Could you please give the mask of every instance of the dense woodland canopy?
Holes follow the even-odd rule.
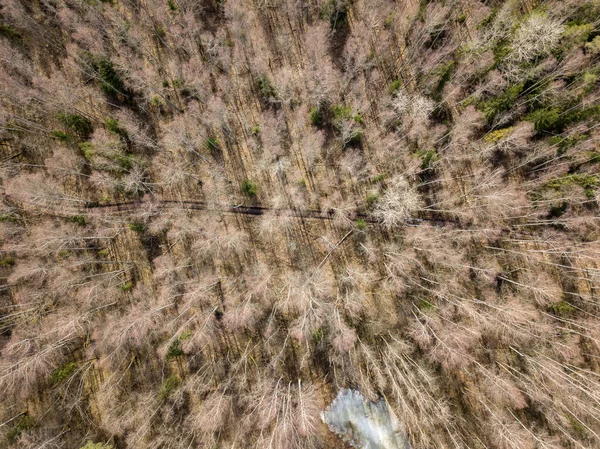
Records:
[[[190,448],[327,449],[345,445],[318,417],[341,388],[353,388],[372,401],[388,401],[413,449],[583,449],[600,447],[600,0],[1,0],[0,9],[0,448],[133,448],[178,449]]]

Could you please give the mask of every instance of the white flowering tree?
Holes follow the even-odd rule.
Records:
[[[399,225],[422,207],[422,201],[417,191],[409,185],[408,181],[404,177],[400,176],[393,179],[385,193],[379,199],[373,212],[374,217],[380,221],[389,228]]]
[[[410,445],[401,431],[400,424],[385,400],[380,400],[376,402],[368,402],[358,391],[343,389],[325,411],[321,415],[323,421],[328,425],[330,429],[346,442],[359,449],[410,449]]]

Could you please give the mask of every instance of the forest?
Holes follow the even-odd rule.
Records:
[[[600,447],[600,40],[600,0],[0,0],[0,449],[335,449],[591,449]],[[348,409],[368,417],[354,420]]]

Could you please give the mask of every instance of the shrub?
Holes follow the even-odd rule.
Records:
[[[503,93],[496,97],[481,103],[480,108],[484,114],[488,122],[492,122],[495,117],[500,113],[513,108],[524,87],[523,83],[508,87]]]
[[[15,263],[15,259],[11,256],[7,256],[0,260],[0,267],[9,267],[14,265]]]
[[[180,379],[175,375],[170,375],[161,385],[158,395],[158,400],[163,401],[170,397],[180,385],[181,383]]]
[[[71,135],[62,131],[54,131],[51,133],[53,137],[61,141],[66,142],[70,141],[72,137]]]
[[[595,88],[596,86],[597,79],[597,75],[587,72],[585,73],[584,73],[582,77],[582,81],[584,88],[584,93],[587,94],[591,93]]]
[[[127,133],[120,125],[118,120],[110,117],[107,117],[104,122],[107,130],[125,139],[127,138]]]
[[[430,3],[429,0],[420,0],[419,4],[419,8],[418,12],[415,19],[421,22],[425,22],[427,7]]]
[[[594,29],[594,24],[583,24],[581,25],[573,24],[567,26],[563,34],[564,38],[568,41],[574,44],[578,44],[586,42]]]
[[[208,137],[205,142],[205,146],[207,150],[208,150],[212,153],[213,152],[217,152],[221,151],[220,145],[216,139],[212,137]]]
[[[347,24],[348,14],[348,6],[344,0],[330,0],[326,7],[329,18],[331,28],[335,30],[341,29]]]
[[[587,162],[592,163],[600,163],[600,152],[590,152],[588,153],[589,161]]]
[[[575,6],[569,10],[568,20],[568,25],[580,25],[592,22],[600,15],[600,4],[595,1],[582,1],[579,5]]]
[[[245,179],[241,185],[241,189],[244,194],[249,197],[255,197],[257,194],[257,185],[249,179]]]
[[[391,29],[392,25],[393,25],[395,16],[395,13],[390,13],[384,20],[384,24],[383,24],[385,29]]]
[[[35,426],[35,420],[31,417],[25,414],[19,421],[16,426],[7,432],[6,436],[9,443],[13,443],[20,437],[22,433],[27,431]]]
[[[16,215],[12,213],[0,213],[0,222],[10,222],[15,223],[19,221],[19,217]]]
[[[353,115],[351,107],[337,104],[332,106],[331,110],[333,117],[335,127],[338,131],[344,147],[351,145],[357,145],[361,143],[363,138],[363,134],[361,130],[356,127],[356,123],[363,125],[365,121],[359,113]]]
[[[563,201],[560,205],[556,206],[550,208],[548,214],[548,218],[551,219],[557,218],[563,215],[566,211],[568,207],[568,203]]]
[[[167,0],[167,4],[169,11],[174,12],[178,11],[178,7],[174,0]]]
[[[5,37],[12,40],[19,39],[22,37],[20,33],[13,26],[6,24],[0,24],[0,36]]]
[[[577,184],[582,186],[583,188],[587,188],[598,187],[599,181],[598,175],[582,174],[571,174],[566,176],[550,182],[546,185],[553,188],[559,188],[573,184]]]
[[[86,217],[80,215],[70,216],[69,221],[70,221],[79,225],[80,226],[85,226],[87,223]]]
[[[366,198],[367,205],[370,209],[371,208],[376,204],[380,197],[380,195],[375,193],[369,193]]]
[[[587,197],[593,197],[595,189],[600,186],[600,178],[598,175],[584,174],[579,174],[570,174],[561,178],[548,182],[546,186],[557,190],[574,185],[577,185],[583,188]]]
[[[145,230],[145,226],[143,223],[135,222],[129,224],[129,229],[137,233],[143,233]]]
[[[549,310],[556,315],[564,317],[571,315],[575,310],[575,308],[565,300],[561,300],[560,302],[553,304],[549,306]]]
[[[68,128],[79,136],[83,139],[87,139],[93,131],[93,127],[91,121],[88,119],[79,115],[75,114],[59,113],[59,119],[64,126]]]
[[[393,95],[402,88],[402,83],[400,79],[397,79],[393,81],[388,88],[388,93],[391,95]]]
[[[593,54],[594,55],[600,54],[600,36],[596,36],[591,42],[587,42],[585,45],[586,50]]]
[[[418,155],[421,159],[422,163],[421,164],[421,169],[424,170],[431,168],[432,164],[438,160],[438,156],[436,151],[432,149],[433,150],[422,151],[418,151]]]
[[[448,63],[444,64],[438,69],[437,73],[439,74],[440,78],[437,85],[435,90],[436,94],[440,94],[443,90],[446,84],[451,78],[454,72],[455,68],[455,61],[449,61]]]
[[[119,286],[120,290],[123,292],[129,292],[133,290],[133,286],[134,286],[132,281],[127,281]]]
[[[171,344],[168,349],[167,352],[166,358],[169,359],[185,355],[185,354],[182,348],[182,342],[180,338],[176,338]]]
[[[320,327],[311,331],[311,335],[313,342],[317,345],[321,342],[322,342],[325,335],[324,331],[322,327]]]
[[[352,111],[351,107],[337,104],[332,107],[332,111],[333,115],[336,120],[348,119],[352,117]]]
[[[363,134],[362,130],[358,129],[352,128],[349,133],[348,136],[343,139],[344,141],[344,147],[356,145],[358,145],[362,142],[363,138]]]
[[[566,416],[569,422],[571,429],[577,434],[578,438],[583,439],[588,438],[588,426],[582,425],[581,421],[571,414],[567,412]]]
[[[591,106],[581,109],[576,109],[565,114],[564,119],[564,125],[575,123],[592,118],[597,118],[600,114],[600,105],[594,105],[596,106]]]
[[[266,101],[272,98],[276,98],[276,91],[270,80],[264,75],[260,75],[257,80],[257,84],[261,97]]]
[[[358,218],[355,223],[358,230],[362,231],[366,229],[367,225],[365,220],[361,218]]]
[[[107,157],[118,164],[118,168],[115,167],[113,170],[116,174],[120,174],[128,171],[132,169],[133,165],[133,159],[131,154],[127,153],[128,154],[123,154],[119,152],[117,152],[107,155]]]
[[[159,24],[155,26],[155,30],[157,37],[161,40],[165,38],[166,36],[166,28],[161,24]]]
[[[77,363],[73,362],[69,362],[59,367],[53,371],[50,375],[49,380],[52,385],[58,384],[71,377],[77,370]]]
[[[495,67],[497,67],[509,56],[511,52],[511,48],[510,43],[507,39],[502,39],[492,49],[494,56]]]
[[[558,133],[563,132],[568,125],[600,116],[600,104],[579,109],[577,105],[570,108],[562,108],[565,109],[571,109],[567,112],[561,113],[561,108],[553,107],[549,107],[536,110],[527,115],[524,119],[534,123],[536,130],[540,133],[546,131]]]
[[[125,94],[126,90],[123,82],[114,67],[114,65],[109,59],[100,58],[94,62],[100,78],[101,88],[106,95]]]
[[[60,250],[58,253],[58,257],[62,259],[64,259],[68,258],[71,254],[68,250]]]
[[[493,24],[497,17],[499,12],[499,9],[500,8],[496,7],[492,9],[490,14],[478,24],[476,28],[479,30],[485,29],[489,27]]]
[[[538,133],[546,132],[561,132],[563,129],[565,124],[561,118],[561,110],[558,108],[545,108],[534,111],[526,116],[524,120],[534,123],[535,128]]]
[[[557,154],[560,155],[567,153],[568,149],[572,148],[579,142],[588,138],[588,135],[582,134],[578,134],[571,136],[564,137],[558,136],[554,136],[549,139],[550,144],[556,145],[557,149]]]
[[[95,154],[93,145],[89,142],[83,142],[78,145],[84,157],[90,162],[94,155]]]
[[[446,25],[442,23],[434,26],[429,32],[429,37],[425,44],[428,48],[435,49],[440,48],[443,44],[447,36],[448,32],[446,28]]]
[[[111,444],[105,443],[95,443],[90,440],[88,440],[86,444],[79,449],[112,449],[115,447]]]
[[[420,310],[425,311],[435,310],[435,305],[433,304],[429,301],[425,299],[421,299],[418,303],[417,306]]]
[[[484,142],[494,144],[506,138],[512,134],[514,128],[512,127],[496,130],[487,134],[483,139]]]
[[[159,108],[163,106],[164,106],[164,102],[162,98],[159,96],[153,96],[151,102],[152,106]]]
[[[323,115],[321,110],[319,107],[315,107],[310,110],[309,115],[310,121],[313,126],[320,127],[323,123]]]

